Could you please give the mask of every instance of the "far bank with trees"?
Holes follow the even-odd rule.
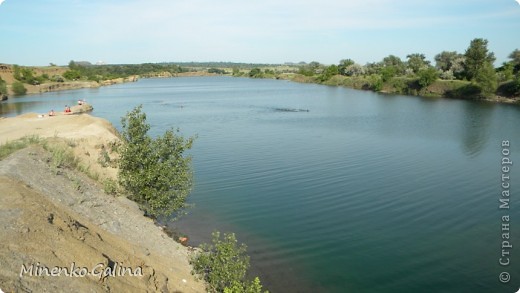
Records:
[[[489,51],[487,39],[477,38],[472,40],[465,52],[443,51],[435,55],[433,63],[420,53],[412,53],[407,55],[405,60],[391,54],[377,62],[372,62],[362,65],[351,59],[342,59],[338,64],[326,65],[314,61],[309,63],[261,64],[222,62],[146,63],[142,64],[97,65],[86,62],[71,61],[68,66],[26,67],[0,64],[0,101],[8,96],[76,88],[95,87],[136,80],[140,78],[219,75],[228,75],[239,77],[284,79],[299,82],[325,84],[386,93],[410,95],[512,103],[520,103],[520,49],[515,49],[509,55],[509,60],[496,67],[494,53]]]
[[[233,71],[233,76],[247,76],[255,78],[271,78],[286,79],[301,82],[315,83],[348,87],[379,92],[432,97],[442,97],[475,100],[483,100],[514,103],[520,103],[520,49],[515,49],[509,56],[509,61],[503,63],[498,67],[494,67],[495,58],[494,53],[489,51],[487,39],[477,38],[472,40],[464,53],[459,53],[455,51],[443,51],[434,56],[435,64],[431,64],[424,54],[414,53],[407,55],[405,61],[394,55],[390,55],[377,62],[361,65],[350,59],[342,59],[339,64],[325,65],[315,62],[297,64],[298,69],[294,72],[281,72],[271,67],[256,67],[245,73],[237,69]]]

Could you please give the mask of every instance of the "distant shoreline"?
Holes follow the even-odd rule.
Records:
[[[375,90],[370,87],[370,81],[365,77],[348,77],[339,75],[333,76],[328,80],[324,81],[320,81],[314,76],[305,76],[298,73],[290,72],[252,76],[248,74],[246,69],[240,70],[238,74],[229,72],[230,68],[219,68],[220,72],[225,72],[224,74],[211,72],[206,68],[188,68],[189,71],[181,72],[158,71],[139,75],[131,75],[126,77],[96,81],[73,81],[51,82],[44,83],[37,85],[32,85],[24,84],[27,90],[26,95],[31,95],[52,92],[81,89],[86,88],[99,88],[99,87],[130,82],[135,82],[142,78],[164,78],[187,77],[204,77],[221,76],[255,78],[270,79],[278,79],[301,83],[310,83],[331,86],[338,86],[360,90],[371,91],[376,93],[412,96],[427,98],[441,98],[494,103],[520,105],[520,97],[507,97],[496,94],[490,97],[483,97],[462,91],[465,87],[471,87],[471,83],[455,80],[443,80],[439,79],[427,87],[419,90],[407,87],[401,88],[395,86],[391,84],[386,84],[379,90]],[[11,98],[15,96],[10,88],[14,80],[12,70],[7,70],[5,65],[0,71],[0,78],[8,82],[9,95],[0,97],[0,101]],[[62,74],[68,69],[64,67],[38,69],[42,72],[49,71],[53,73]],[[406,84],[407,80],[402,80],[403,84]]]

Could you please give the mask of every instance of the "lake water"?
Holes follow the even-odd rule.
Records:
[[[12,99],[0,105],[0,110],[5,117],[27,112],[46,112],[53,108],[57,111],[83,97],[95,107],[93,114],[107,119],[120,128],[120,117],[137,105],[142,103],[155,135],[170,127],[178,127],[185,136],[198,135],[192,151],[196,183],[189,200],[196,205],[187,216],[172,225],[188,234],[192,243],[209,242],[212,230],[235,232],[241,242],[247,243],[255,273],[272,292],[515,292],[520,286],[520,190],[520,106],[377,94],[370,92],[285,81],[220,77],[154,79],[94,89],[49,93]],[[510,174],[511,206],[509,210],[500,209],[502,140],[510,140],[509,156],[514,162]],[[511,264],[505,268],[500,265],[502,215],[510,215]],[[498,279],[502,271],[510,272],[511,281],[504,285]]]

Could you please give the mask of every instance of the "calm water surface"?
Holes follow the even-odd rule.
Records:
[[[285,81],[244,79],[221,77],[151,79],[103,88],[51,93],[13,99],[0,105],[2,115],[11,116],[27,112],[46,112],[52,108],[58,110],[82,97],[95,106],[93,114],[108,119],[120,129],[120,117],[137,105],[142,103],[155,135],[170,127],[179,127],[185,136],[198,135],[192,151],[196,184],[189,201],[196,204],[187,216],[172,225],[190,235],[192,243],[209,242],[212,230],[235,231],[240,241],[247,243],[255,273],[272,292],[515,292],[520,286],[520,236],[520,165],[513,165],[511,173],[511,210],[499,210],[502,140],[510,140],[510,159],[520,164],[520,107],[452,100],[386,95],[335,87],[293,83]],[[512,253],[510,267],[501,267],[498,262],[501,251],[501,215],[510,214]],[[511,282],[506,285],[500,283],[498,277],[503,270],[511,273]]]

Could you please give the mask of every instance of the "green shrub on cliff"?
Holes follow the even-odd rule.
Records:
[[[262,286],[258,277],[256,277],[253,281],[249,282],[236,282],[238,281],[233,282],[232,286],[224,288],[224,293],[262,293]],[[269,291],[264,291],[267,292]]]
[[[7,90],[7,85],[5,81],[0,77],[0,99],[2,95],[7,95],[8,91]]]
[[[213,233],[212,245],[202,244],[200,247],[203,251],[193,257],[191,261],[195,272],[204,280],[208,283],[208,292],[215,292],[238,293],[262,293],[262,287],[258,278],[251,282],[245,280],[246,273],[249,267],[249,256],[246,255],[246,247],[244,244],[238,245],[237,240],[234,233],[224,234],[222,240],[218,231]]]
[[[23,84],[22,82],[16,81],[12,83],[12,90],[15,95],[25,95],[27,91],[27,90]]]
[[[44,75],[39,76],[35,76],[35,73],[34,73],[32,68],[26,67],[21,67],[17,65],[13,65],[13,77],[17,80],[23,83],[34,85],[38,85],[48,80],[48,76]]]
[[[69,80],[79,80],[81,77],[81,73],[79,71],[75,70],[67,70],[63,75],[63,77]]]
[[[120,153],[118,178],[120,184],[129,195],[129,198],[137,202],[146,213],[152,216],[168,216],[186,207],[185,200],[191,190],[192,184],[191,158],[184,153],[192,146],[193,138],[185,139],[177,134],[173,129],[167,130],[164,135],[153,139],[147,134],[150,127],[146,122],[146,114],[142,112],[142,105],[135,108],[122,118],[122,131],[121,136],[123,143],[119,149]]]

